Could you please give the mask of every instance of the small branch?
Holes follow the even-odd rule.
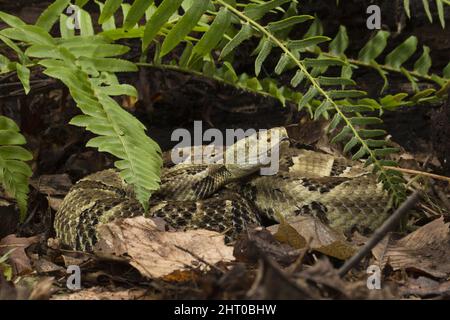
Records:
[[[445,181],[450,183],[450,177],[443,176],[431,173],[409,169],[402,168],[389,166],[384,166],[385,169],[387,169],[401,172],[405,173],[418,175],[425,176],[435,179]]]
[[[225,271],[214,265],[208,262],[196,254],[190,251],[189,250],[177,245],[174,245],[176,248],[190,255],[200,262],[204,264],[209,266],[215,270],[220,272],[221,273],[225,273]]]
[[[421,195],[421,191],[415,191],[383,224],[380,228],[377,229],[369,240],[353,257],[346,261],[344,265],[339,269],[338,273],[340,277],[344,276],[367,255],[387,234],[389,232],[396,227],[398,223],[401,219],[416,203],[420,199]]]

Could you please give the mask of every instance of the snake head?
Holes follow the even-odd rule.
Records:
[[[288,148],[289,144],[287,130],[283,127],[277,127],[267,130],[261,130],[239,140],[234,144],[226,149],[224,156],[224,162],[229,172],[237,179],[247,176],[260,170],[261,175],[272,175],[278,173],[280,155]]]

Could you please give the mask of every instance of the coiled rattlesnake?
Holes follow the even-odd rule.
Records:
[[[314,215],[323,222],[345,233],[357,230],[362,233],[370,232],[379,226],[387,216],[387,206],[389,198],[370,171],[360,163],[318,152],[288,148],[287,135],[285,128],[274,128],[238,141],[224,152],[224,163],[206,164],[181,164],[163,170],[160,190],[152,196],[149,209],[146,213],[134,196],[132,188],[123,181],[116,170],[112,169],[97,172],[78,181],[69,191],[55,217],[56,236],[65,244],[76,250],[91,251],[96,241],[96,225],[116,219],[141,215],[162,217],[171,225],[178,228],[202,228],[223,232],[228,240],[234,240],[248,225],[259,225],[263,216],[277,221],[277,213],[288,217],[298,215]],[[259,176],[258,171],[273,153],[280,151],[278,174],[269,176]],[[246,153],[245,161],[231,163],[227,160],[239,154]]]

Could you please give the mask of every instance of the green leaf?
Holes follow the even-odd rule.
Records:
[[[19,18],[15,16],[8,14],[4,12],[0,11],[0,19],[2,20],[8,25],[15,28],[19,28],[25,26],[26,24]]]
[[[445,12],[444,5],[442,0],[436,0],[436,5],[440,22],[443,29],[445,29],[446,22],[445,17]],[[446,3],[449,4],[450,4],[450,2]]]
[[[82,56],[87,57],[97,58],[112,57],[121,55],[129,51],[131,49],[127,46],[116,44],[88,44],[90,43],[84,44],[68,44],[62,43],[60,46],[65,48],[69,50],[71,54],[78,58]]]
[[[338,114],[340,113],[335,113],[334,117],[332,119],[328,128],[328,132],[329,132],[333,131],[342,120],[342,117]]]
[[[307,38],[300,40],[289,40],[287,43],[287,47],[292,50],[304,50],[308,48],[316,45],[330,40],[330,38],[329,37],[321,36],[315,36]]]
[[[388,142],[385,140],[379,140],[367,139],[369,140],[365,140],[366,144],[371,148],[380,148],[385,146]]]
[[[103,22],[101,23],[99,22],[97,23],[101,25],[103,31],[106,31],[115,30],[116,28],[115,20],[114,15],[112,15]],[[95,0],[95,1],[99,7],[100,13],[102,14],[104,10],[105,6],[105,4],[99,1]]]
[[[374,109],[374,107],[369,105],[341,105],[341,110],[346,113],[364,112],[373,111]]]
[[[323,116],[326,119],[328,119],[328,114],[327,110],[329,109],[331,105],[330,101],[326,100],[325,100],[318,106],[320,107],[316,108],[314,115],[314,121],[318,120],[321,117],[319,116]]]
[[[215,48],[222,38],[229,26],[231,22],[231,15],[227,8],[222,7],[208,30],[194,47],[192,56],[202,57],[207,54],[209,54],[211,50]]]
[[[301,99],[298,105],[298,110],[300,110],[306,106],[319,92],[317,88],[313,86],[311,86]]]
[[[70,0],[55,0],[51,5],[47,7],[44,11],[39,17],[36,23],[36,25],[42,27],[44,30],[49,31],[53,25],[59,18],[60,14],[67,8],[70,2]]]
[[[332,90],[328,92],[328,95],[333,99],[353,98],[358,98],[366,96],[368,94],[364,91],[356,90]]]
[[[244,41],[249,39],[252,37],[253,33],[253,29],[251,25],[247,23],[248,24],[244,24],[237,34],[234,36],[232,40],[228,42],[222,50],[221,54],[220,55],[220,59],[222,59],[225,57]]]
[[[33,155],[23,148],[18,146],[26,143],[25,139],[22,134],[20,134],[18,126],[10,119],[0,115],[0,181],[7,194],[10,195],[16,199],[20,212],[20,221],[24,220],[27,210],[28,190],[29,192],[28,182],[29,178],[32,174],[31,168],[24,162],[31,159]]]
[[[304,35],[303,38],[307,38],[317,36],[322,36],[324,31],[323,26],[320,19],[316,16],[314,21],[313,22],[310,27]]]
[[[323,67],[338,66],[342,66],[346,64],[345,62],[339,59],[335,58],[322,58],[314,59],[308,58],[303,60],[304,65],[308,67]]]
[[[124,22],[123,27],[126,30],[133,28],[138,22],[145,13],[145,12],[149,6],[153,3],[153,0],[135,0],[132,5],[126,17]]]
[[[1,30],[0,33],[5,36],[12,39],[30,43],[32,44],[36,44],[55,45],[55,40],[43,29],[37,26],[30,25],[26,25],[16,29],[14,28],[9,28]]]
[[[29,62],[29,59],[19,47],[12,41],[8,38],[0,34],[0,40],[4,42],[7,46],[16,52],[19,58],[19,61],[23,64],[25,64]],[[1,34],[1,30],[0,32]]]
[[[358,125],[363,126],[374,124],[378,124],[382,123],[382,120],[376,117],[351,117],[353,118],[349,118],[350,122],[354,125]]]
[[[161,50],[160,56],[162,57],[176,47],[192,30],[195,27],[207,8],[210,3],[210,0],[196,0],[186,13],[183,16],[170,31],[167,35],[162,45]]]
[[[410,5],[410,0],[403,0],[403,5],[408,18],[411,18]]]
[[[90,0],[75,0],[75,5],[76,5],[81,8]]]
[[[96,58],[80,57],[79,59],[80,63],[83,68],[89,68],[91,67],[98,71],[117,72],[133,72],[138,70],[137,66],[133,63],[129,61],[121,59],[109,58]]]
[[[421,57],[417,60],[414,66],[414,71],[422,75],[427,75],[431,67],[432,63],[431,58],[429,54],[430,50],[430,48],[426,46],[423,46],[423,53]]]
[[[15,122],[9,118],[8,118],[4,116],[0,115],[0,130],[8,130],[16,132],[19,132],[19,128]],[[22,142],[15,142],[11,144],[24,144],[25,143],[25,139],[23,139]],[[10,144],[10,143],[1,142],[0,144]]]
[[[102,92],[107,95],[112,96],[125,95],[135,97],[137,98],[138,96],[137,90],[132,86],[127,84],[120,84],[116,85],[113,85],[104,87],[100,87]]]
[[[341,141],[347,139],[347,138],[352,132],[351,128],[350,128],[347,126],[345,126],[331,141],[331,144],[336,144],[336,143]]]
[[[349,85],[356,85],[355,81],[354,81],[351,79],[336,77],[329,77],[321,76],[317,79],[320,85],[324,86]]]
[[[142,40],[142,50],[144,51],[149,45],[153,40],[162,27],[168,20],[172,15],[180,6],[183,0],[163,0],[149,20],[147,22],[144,30],[144,34]]]
[[[361,143],[360,142],[359,139],[355,137],[352,137],[348,143],[344,146],[343,153],[348,153],[350,151],[356,146]]]
[[[411,36],[396,48],[389,54],[388,54],[384,63],[398,70],[402,65],[405,62],[412,56],[417,49],[417,45],[418,41],[415,36]]]
[[[26,94],[28,94],[30,90],[30,70],[25,66],[18,63],[16,63],[16,68],[18,77],[22,84],[24,88]]]
[[[33,159],[33,155],[27,150],[21,147],[12,145],[8,145],[10,146],[0,146],[0,158],[12,160],[15,160],[28,161]]]
[[[305,76],[305,73],[301,70],[297,70],[296,74],[294,76],[291,80],[291,84],[294,88],[298,86],[303,80]]]
[[[258,55],[255,60],[255,74],[257,77],[260,73],[262,65],[266,59],[269,55],[273,47],[272,43],[267,39],[262,39],[263,42],[262,47],[258,54]]]
[[[83,36],[90,36],[94,35],[94,30],[90,14],[86,11],[82,9],[78,9],[79,13],[79,20],[80,34]]]
[[[399,148],[384,148],[382,149],[377,149],[373,150],[374,154],[378,157],[384,157],[390,154],[401,152]]]
[[[99,17],[98,23],[101,24],[105,23],[108,19],[112,17],[115,12],[119,9],[122,2],[122,0],[106,0],[106,1]]]
[[[65,14],[61,14],[59,19],[59,23],[60,33],[62,38],[66,38],[73,37],[75,33],[75,29],[68,27],[69,19]]]
[[[417,93],[412,97],[409,99],[414,102],[419,102],[419,100],[426,98],[435,93],[436,91],[435,89],[429,88],[431,89],[426,89],[421,91]]]
[[[10,130],[6,130],[0,129],[0,145],[22,145],[26,143],[26,141],[24,137],[20,134],[16,132]]]
[[[430,22],[433,22],[433,17],[430,10],[429,4],[429,0],[422,0],[423,6],[427,15],[428,18]]]
[[[339,29],[339,31],[335,38],[331,42],[329,47],[331,52],[334,54],[339,56],[344,54],[349,45],[349,38],[347,32],[346,27],[341,25]]]
[[[286,68],[291,60],[291,57],[286,54],[282,54],[274,70],[277,75],[279,75],[284,72]]]
[[[361,147],[358,151],[358,152],[353,155],[352,160],[355,161],[360,159],[366,155],[368,153],[367,150],[365,146],[361,146]]]
[[[258,20],[263,17],[266,13],[278,7],[283,4],[292,1],[290,0],[271,0],[273,1],[264,2],[261,4],[250,4],[245,6],[244,13],[245,15],[254,20]]]
[[[383,52],[386,47],[387,43],[387,39],[390,37],[390,33],[386,31],[378,31],[376,35],[369,41],[366,44],[359,53],[358,59],[366,63],[370,62],[370,61],[375,59]]]
[[[0,73],[4,73],[9,72],[15,70],[15,65],[5,56],[1,54],[0,55]]]
[[[443,74],[444,78],[449,79],[450,79],[450,61],[445,68],[443,70]]]
[[[274,22],[269,23],[267,27],[269,31],[273,33],[274,32],[286,29],[300,23],[314,19],[314,17],[309,15],[301,15],[297,16],[292,16],[282,20]]]

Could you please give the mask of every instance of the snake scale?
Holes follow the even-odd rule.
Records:
[[[161,217],[170,225],[179,229],[203,228],[224,233],[227,241],[232,241],[248,226],[261,224],[263,217],[278,221],[280,213],[287,218],[299,215],[313,215],[324,223],[348,235],[355,231],[366,234],[380,226],[389,213],[389,197],[370,170],[361,163],[319,152],[288,147],[287,134],[285,128],[273,128],[262,133],[255,134],[239,141],[225,151],[225,160],[232,154],[253,149],[263,150],[269,155],[276,147],[280,152],[278,174],[264,176],[257,174],[262,164],[256,161],[246,163],[182,164],[163,169],[160,190],[152,195],[149,208],[146,212],[134,196],[132,187],[124,182],[116,170],[110,169],[91,174],[77,182],[69,191],[56,214],[54,224],[57,238],[65,245],[75,250],[91,251],[97,240],[96,226],[116,219],[142,215],[149,217]],[[269,141],[272,147],[266,148]],[[258,150],[255,155],[261,156]]]

